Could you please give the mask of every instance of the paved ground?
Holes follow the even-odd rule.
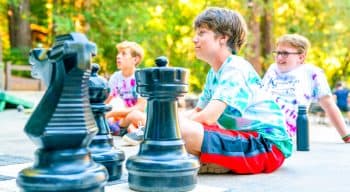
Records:
[[[347,177],[350,172],[350,144],[347,145],[342,143],[334,128],[328,125],[321,125],[316,123],[316,119],[312,118],[311,121],[310,137],[311,143],[309,152],[301,152],[295,151],[291,158],[287,159],[283,166],[275,172],[270,174],[246,175],[236,175],[232,174],[218,175],[198,175],[198,184],[194,191],[217,191],[258,192],[267,191],[271,192],[298,191],[311,191],[332,192],[347,191],[350,186],[349,178]],[[23,132],[23,128],[29,116],[29,114],[12,109],[8,109],[0,113],[0,126],[1,130],[0,137],[0,192],[19,191],[15,183],[15,179],[19,171],[26,167],[31,166],[36,147]],[[120,181],[108,183],[104,190],[108,191],[132,191],[128,189],[127,180],[127,170],[125,169],[125,173]],[[139,147],[124,146],[119,137],[115,137],[116,146],[124,151],[127,157],[137,153]],[[13,92],[18,96],[26,98],[37,103],[43,93],[33,92]]]

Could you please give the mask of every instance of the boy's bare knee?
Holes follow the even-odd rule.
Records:
[[[138,110],[133,110],[129,113],[128,113],[127,117],[132,119],[143,118],[144,117],[144,113]]]
[[[201,124],[192,122],[192,123],[187,124],[187,126],[180,125],[181,135],[185,143],[186,150],[190,153],[197,156],[200,154],[201,147],[203,140],[204,134],[204,130]]]

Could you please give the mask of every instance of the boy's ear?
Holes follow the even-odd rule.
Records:
[[[306,57],[306,53],[301,53],[299,56],[299,57],[302,62],[303,64],[304,62]]]
[[[134,57],[135,61],[135,65],[138,65],[140,63],[140,59],[142,59],[138,56],[136,56]]]
[[[219,42],[220,40],[220,44],[226,44],[226,43],[228,40],[228,36],[227,35],[223,35],[221,36]]]

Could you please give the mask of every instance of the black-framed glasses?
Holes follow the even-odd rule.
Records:
[[[272,52],[275,57],[278,57],[276,56],[280,55],[284,58],[287,58],[289,55],[294,54],[301,54],[301,52],[294,52],[280,51],[274,51]]]

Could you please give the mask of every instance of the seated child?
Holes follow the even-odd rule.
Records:
[[[117,44],[118,53],[116,57],[116,63],[119,70],[113,74],[109,80],[110,94],[104,103],[113,105],[112,110],[106,114],[106,117],[109,121],[109,125],[111,129],[112,135],[118,135],[122,136],[125,135],[126,140],[130,140],[132,144],[137,144],[143,140],[143,134],[138,133],[138,137],[131,137],[136,134],[131,134],[136,131],[143,131],[137,128],[144,125],[146,120],[144,111],[146,103],[146,100],[138,95],[136,91],[136,81],[134,75],[138,64],[143,60],[144,52],[141,46],[134,42],[125,41]],[[130,134],[124,135],[128,132]]]

